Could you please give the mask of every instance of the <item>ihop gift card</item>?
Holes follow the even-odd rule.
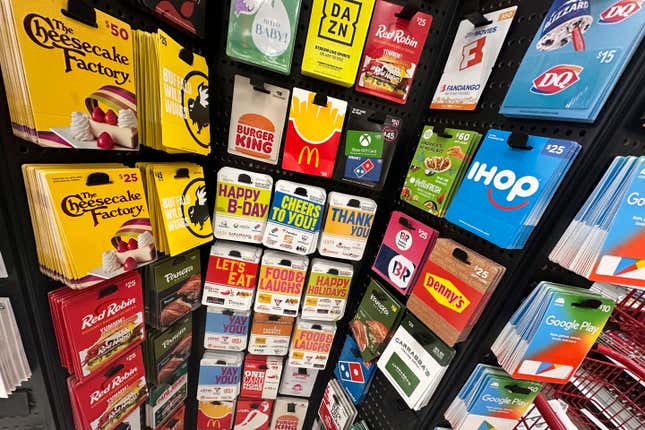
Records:
[[[345,340],[338,362],[334,370],[334,374],[349,396],[355,405],[359,404],[363,399],[368,389],[377,367],[374,363],[364,362],[359,349],[352,336],[348,335]]]
[[[645,34],[645,13],[642,0],[555,0],[533,40],[517,72],[500,110],[501,114],[513,117],[524,117],[593,122]]]
[[[580,145],[573,141],[564,140],[528,135],[525,148],[513,147],[508,142],[512,132],[490,129],[487,134],[465,176],[446,215],[447,220],[489,241],[502,248],[511,249],[521,249],[539,220],[574,158],[580,150]]]

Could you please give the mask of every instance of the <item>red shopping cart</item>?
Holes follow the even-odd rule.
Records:
[[[569,383],[562,385],[546,384],[540,395],[535,399],[534,406],[518,423],[515,430],[570,430],[576,428],[580,430],[645,430],[645,336],[645,290],[631,290],[616,306],[606,330],[602,334],[597,345],[583,362]]]

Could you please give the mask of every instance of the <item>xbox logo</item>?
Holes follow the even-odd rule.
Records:
[[[368,134],[362,134],[359,138],[359,142],[362,147],[366,147],[370,145],[371,143],[371,136]]]

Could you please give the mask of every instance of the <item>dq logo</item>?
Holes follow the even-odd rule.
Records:
[[[579,74],[583,71],[583,67],[574,65],[561,64],[563,65],[556,65],[544,72],[533,80],[533,85],[530,90],[532,93],[542,95],[555,95],[566,89],[579,81]]]
[[[320,163],[320,158],[318,148],[312,148],[308,146],[304,146],[300,152],[298,159],[298,164],[302,165],[303,158],[307,159],[306,160],[306,165],[312,165],[312,159],[314,159],[313,166],[317,168]]]
[[[641,9],[642,0],[620,0],[609,7],[600,14],[600,23],[609,24],[614,24],[619,23],[631,17]]]
[[[487,192],[488,198],[491,204],[498,209],[506,211],[516,210],[520,209],[529,204],[529,198],[537,192],[539,188],[539,180],[533,176],[525,176],[517,178],[515,173],[511,169],[499,170],[497,166],[493,166],[488,169],[486,163],[481,163],[477,161],[473,163],[466,179],[478,182],[483,178],[483,184],[489,187]],[[505,199],[506,202],[513,203],[517,197],[527,199],[511,206],[506,206],[499,203],[493,198],[493,188],[502,191],[507,191]]]

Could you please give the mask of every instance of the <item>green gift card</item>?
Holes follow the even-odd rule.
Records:
[[[383,134],[381,131],[353,130],[348,130],[346,134],[345,151],[345,156],[351,156],[369,158],[382,158],[384,142]]]
[[[284,74],[290,73],[295,38],[300,9],[300,0],[232,0],[230,9],[227,44],[227,55],[237,60],[255,65]]]
[[[462,179],[470,159],[481,138],[480,134],[471,130],[445,129],[444,134],[451,137],[443,137],[433,132],[433,127],[427,125],[424,129],[408,171],[401,195],[401,199],[417,207],[434,215],[442,217],[445,213],[457,187]]]
[[[395,352],[392,355],[386,364],[386,369],[406,395],[410,396],[418,385],[420,381],[415,374],[403,361]]]

